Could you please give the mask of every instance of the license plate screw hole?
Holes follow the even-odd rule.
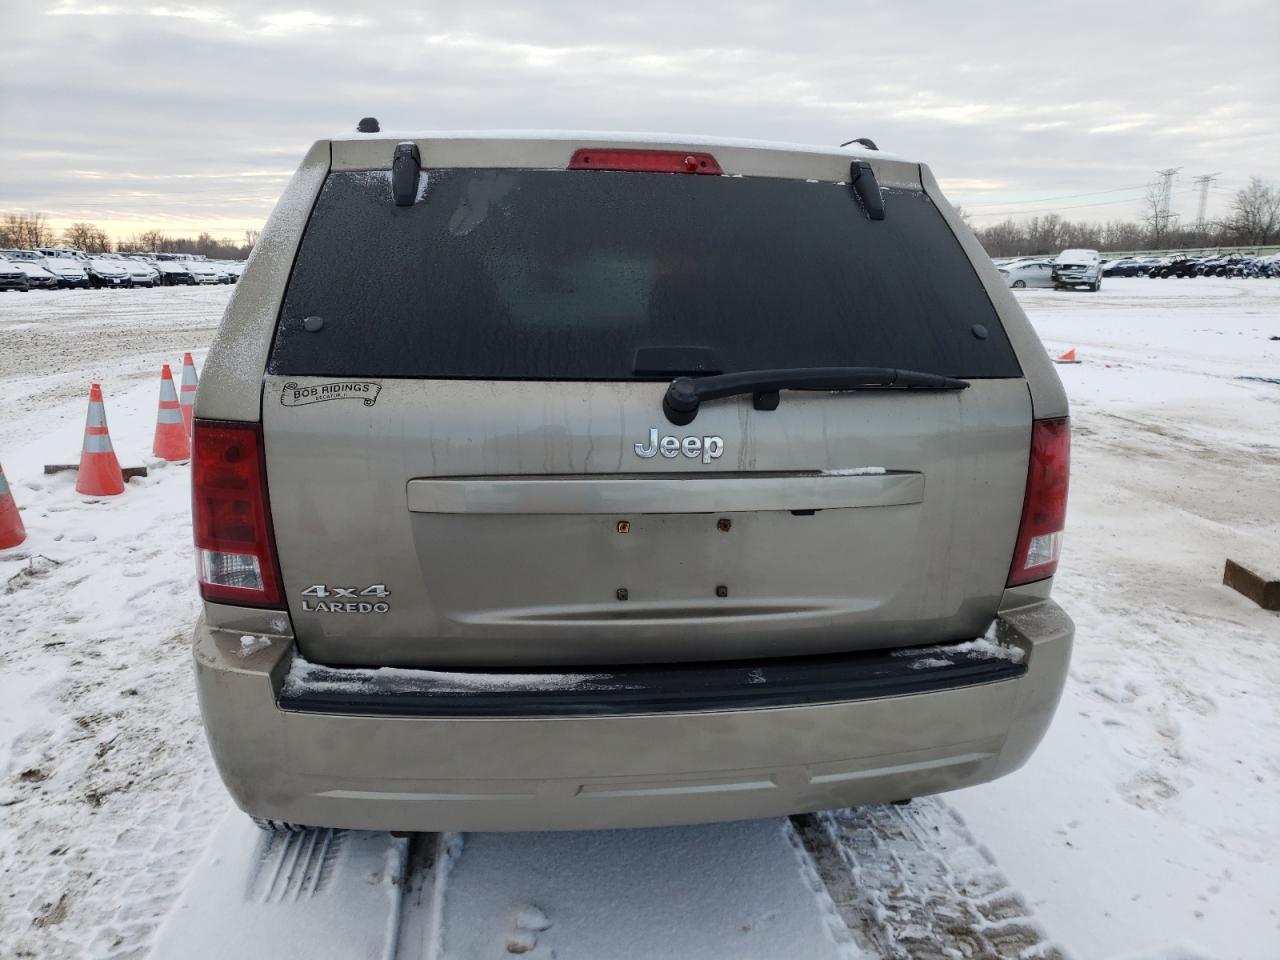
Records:
[[[717,522],[717,529],[721,532],[729,532],[732,524],[730,518],[720,518]]]
[[[630,522],[625,520],[617,521],[616,529],[619,534],[625,534],[630,532],[631,526]]]
[[[717,585],[715,588],[715,595],[720,598],[724,598],[728,596],[728,587],[725,585]]]
[[[620,601],[625,601],[628,599],[629,595],[628,589],[624,587],[619,587],[616,591],[616,598]]]

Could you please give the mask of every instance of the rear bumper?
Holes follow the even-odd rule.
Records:
[[[971,669],[952,686],[933,683],[916,692],[863,690],[852,699],[752,707],[713,703],[706,709],[660,707],[631,712],[576,712],[558,715],[410,715],[404,706],[342,714],[339,700],[300,703],[281,692],[295,652],[289,639],[275,639],[270,647],[242,656],[241,631],[211,629],[202,618],[195,631],[194,652],[198,691],[209,743],[222,778],[238,806],[254,816],[324,826],[412,831],[578,829],[677,824],[787,814],[936,793],[992,780],[1023,765],[1043,735],[1056,707],[1066,675],[1074,629],[1066,613],[1050,601],[1002,616],[997,625],[1000,642],[1023,649],[1025,669],[992,673],[989,683]]]

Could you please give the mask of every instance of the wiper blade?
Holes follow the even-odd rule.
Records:
[[[670,423],[687,426],[695,418],[702,402],[753,393],[755,409],[775,410],[779,403],[779,390],[786,389],[840,392],[858,390],[962,390],[971,386],[967,381],[931,373],[884,367],[806,367],[798,368],[748,371],[696,378],[680,377],[672,381],[663,398],[663,411]]]

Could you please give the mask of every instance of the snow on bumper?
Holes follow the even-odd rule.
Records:
[[[220,774],[239,807],[256,816],[322,826],[422,831],[576,829],[679,824],[788,814],[924,795],[989,781],[1021,767],[1041,739],[1054,713],[1065,678],[1075,628],[1058,605],[1048,601],[1000,616],[996,638],[1026,651],[1026,670],[1014,679],[904,695],[764,708],[583,716],[493,717],[360,716],[281,709],[278,698],[295,653],[291,638],[276,638],[265,648],[238,629],[213,629],[201,618],[193,638],[197,685],[208,739]]]

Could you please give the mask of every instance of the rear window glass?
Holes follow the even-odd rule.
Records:
[[[267,371],[275,374],[420,378],[615,380],[659,379],[655,372],[635,373],[639,348],[697,347],[722,371],[833,365],[887,366],[969,378],[1020,376],[1020,367],[975,272],[934,204],[921,192],[885,190],[886,218],[870,222],[848,186],[795,180],[596,171],[455,169],[424,172],[414,206],[395,207],[388,172],[334,172],[327,179],[305,230],[283,305]],[[990,331],[986,340],[973,336],[975,323]]]

